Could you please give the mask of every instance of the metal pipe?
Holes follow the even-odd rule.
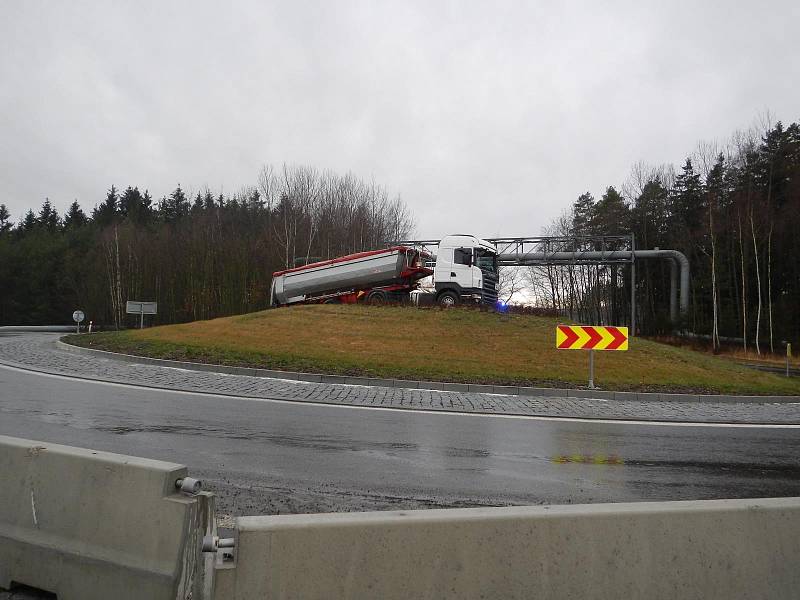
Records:
[[[630,323],[630,336],[632,337],[636,335],[636,283],[635,260],[635,235],[631,232],[631,261],[630,276],[631,280],[630,282],[631,290],[630,306],[631,310]]]
[[[669,299],[670,313],[670,319],[672,323],[678,323],[678,306],[677,308],[678,300],[678,263],[674,260],[669,260],[670,266],[670,295]]]
[[[542,252],[516,253],[504,253],[498,255],[498,264],[505,266],[515,266],[561,264],[593,264],[605,262],[630,262],[632,254],[635,259],[667,259],[677,265],[679,271],[680,291],[679,306],[680,318],[688,317],[689,300],[690,266],[687,257],[678,250],[657,250],[609,251]]]

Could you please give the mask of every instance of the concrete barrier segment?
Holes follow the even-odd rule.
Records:
[[[181,465],[22,439],[0,436],[0,587],[8,589],[12,583],[24,584],[55,593],[60,600],[131,599],[199,600],[212,597],[215,556],[201,554],[203,536],[215,533],[213,494],[182,494],[176,489],[175,481],[187,477],[187,469]]]
[[[217,572],[215,597],[233,600],[314,599],[537,599],[692,599],[797,598],[800,583],[800,498],[735,500],[463,509],[346,514],[246,517],[237,519],[235,565]]]

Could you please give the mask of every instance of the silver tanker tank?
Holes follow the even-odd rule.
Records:
[[[396,246],[391,248],[358,253],[273,273],[271,293],[271,305],[290,304],[305,301],[311,298],[328,294],[396,285],[409,284],[429,275],[432,271],[423,267],[420,261],[421,252],[405,246]]]

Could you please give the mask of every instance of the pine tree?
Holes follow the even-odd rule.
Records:
[[[668,232],[667,214],[668,210],[668,192],[661,182],[653,180],[646,183],[643,188],[639,197],[635,199],[632,211],[632,229],[636,235],[637,245],[641,244],[645,248],[665,245],[665,238]]]
[[[119,211],[121,216],[128,219],[135,224],[142,225],[150,222],[152,214],[152,200],[147,192],[143,195],[140,192],[137,187],[128,186],[119,199]]]
[[[56,210],[52,206],[48,198],[46,198],[43,204],[38,217],[37,220],[38,225],[50,232],[55,232],[59,227],[61,223],[60,218]]]
[[[672,214],[674,225],[690,232],[703,226],[704,200],[703,187],[700,174],[695,172],[690,158],[687,158],[681,170],[681,174],[676,177],[672,193]]]
[[[79,205],[78,201],[76,199],[70,206],[64,218],[64,229],[72,229],[81,227],[87,224],[88,220],[86,215]]]
[[[189,213],[189,204],[184,193],[179,184],[177,188],[171,193],[169,197],[162,199],[161,206],[161,211],[164,221],[168,223],[175,223],[181,219]]]
[[[593,208],[593,214],[591,220],[591,229],[599,233],[610,235],[621,235],[630,232],[630,216],[628,207],[620,193],[613,186],[609,186],[600,201],[595,204]]]
[[[107,195],[103,202],[93,210],[92,219],[102,226],[108,225],[115,221],[118,215],[118,193],[115,186],[113,184],[112,187],[108,190]]]
[[[246,200],[247,208],[253,212],[258,212],[264,208],[264,203],[258,190],[254,189],[247,195]]]
[[[574,235],[590,235],[590,224],[593,218],[595,204],[595,200],[590,192],[586,192],[578,197],[573,206],[573,219],[572,226]]]
[[[138,190],[138,188],[133,188],[129,185],[119,197],[119,211],[122,218],[135,216],[138,210],[141,200],[141,195]]]
[[[196,216],[202,214],[204,211],[205,206],[202,194],[198,190],[198,192],[191,207],[191,215]]]
[[[215,201],[213,196],[209,190],[206,190],[203,201],[204,203],[204,208],[206,212],[211,212],[215,207]]]
[[[37,219],[31,208],[26,213],[22,221],[18,224],[18,228],[21,228],[23,232],[31,232],[36,228],[37,224]]]
[[[5,204],[0,204],[0,234],[5,233],[11,229],[14,224],[9,221],[10,217],[10,214]]]
[[[154,216],[154,210],[152,197],[147,189],[141,197],[141,207],[142,211],[143,223],[148,223],[152,221]]]

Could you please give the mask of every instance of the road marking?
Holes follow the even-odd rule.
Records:
[[[628,419],[607,419],[576,417],[527,415],[484,413],[456,411],[443,409],[439,410],[377,406],[366,406],[275,398],[261,398],[209,392],[168,389],[153,386],[114,382],[88,378],[50,373],[27,368],[19,367],[0,362],[0,367],[23,373],[64,380],[78,381],[87,383],[138,390],[151,390],[163,393],[271,403],[292,405],[311,406],[357,410],[390,411],[405,413],[461,417],[471,417],[578,423],[621,425],[686,427],[781,429],[800,429],[800,424],[770,423],[766,424],[750,423],[718,423],[659,421]]]

